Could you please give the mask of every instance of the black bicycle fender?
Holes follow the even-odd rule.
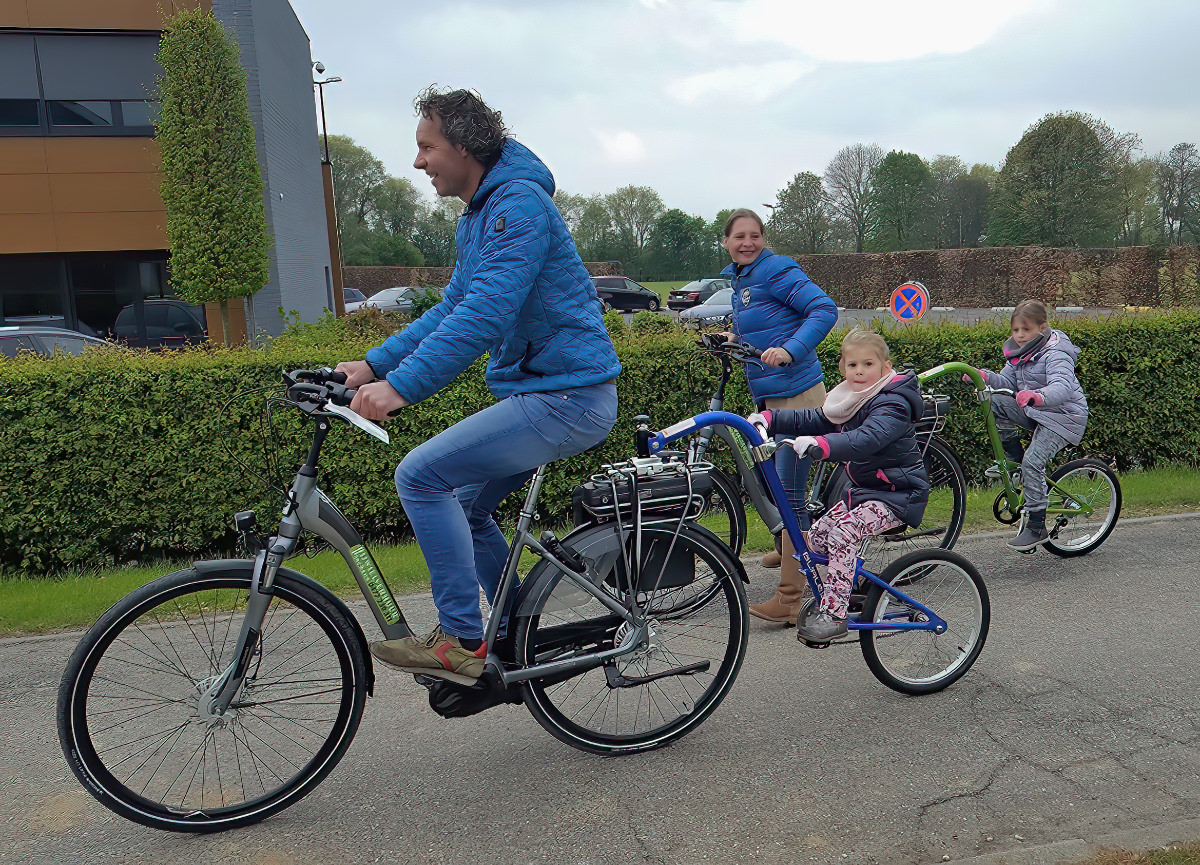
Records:
[[[343,601],[322,584],[299,572],[281,566],[277,575],[305,585],[324,597],[329,602],[350,622],[360,643],[366,664],[367,693],[372,696],[375,679],[372,656],[368,648],[368,642],[359,622]],[[244,559],[194,560],[192,567],[203,574],[221,571],[232,571],[239,574],[243,573],[252,579],[254,572],[254,560]]]

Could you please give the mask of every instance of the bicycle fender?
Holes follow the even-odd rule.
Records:
[[[322,584],[299,572],[281,566],[276,578],[283,577],[298,583],[302,583],[322,596],[350,622],[362,648],[366,666],[366,682],[368,695],[372,696],[375,679],[373,657],[369,651],[367,638],[358,620],[342,600]],[[244,574],[253,580],[255,561],[248,559],[195,560],[191,567],[202,573],[225,572]]]

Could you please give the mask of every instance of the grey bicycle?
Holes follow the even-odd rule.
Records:
[[[83,637],[69,660],[59,690],[57,718],[61,744],[71,769],[90,794],[119,815],[157,829],[201,833],[253,824],[295,803],[317,786],[343,757],[358,727],[375,679],[364,629],[339,597],[284,564],[306,531],[321,537],[344,557],[384,638],[408,637],[410,627],[362,537],[317,484],[320,450],[335,422],[344,421],[386,442],[387,432],[352,412],[344,377],[327,369],[286,373],[286,401],[314,424],[311,446],[288,491],[278,529],[259,544],[256,558],[200,561],[139,588],[110,608]],[[532,527],[545,466],[534,472],[485,632],[490,653],[479,681],[456,681],[436,673],[416,676],[435,711],[446,717],[469,715],[503,703],[523,703],[547,731],[573,747],[601,754],[633,753],[666,745],[700,726],[727,694],[746,655],[747,623],[744,568],[715,536],[690,522],[702,503],[691,491],[694,467],[668,454],[604,466],[590,481],[617,518],[573,532],[567,545],[548,531],[535,538]],[[684,489],[681,516],[674,525],[644,525],[640,514],[664,480]],[[253,512],[242,512],[234,520],[246,537],[258,537]],[[537,562],[523,579],[517,573],[522,552],[529,550]]]

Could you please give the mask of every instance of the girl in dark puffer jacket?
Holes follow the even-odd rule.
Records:
[[[905,524],[915,527],[920,524],[929,495],[929,482],[915,435],[915,423],[923,415],[923,403],[915,375],[895,375],[886,342],[876,333],[852,330],[843,340],[839,367],[846,380],[832,390],[820,409],[778,410],[750,416],[751,421],[765,423],[771,434],[798,435],[792,446],[802,456],[815,444],[826,458],[845,462],[848,481],[845,497],[813,524],[808,539],[811,550],[830,557],[819,610],[797,625],[798,640],[823,643],[847,634],[846,618],[859,546],[864,539]]]

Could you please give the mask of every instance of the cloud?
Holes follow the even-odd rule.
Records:
[[[745,103],[761,103],[784,91],[814,68],[816,64],[785,60],[771,63],[731,65],[669,81],[664,89],[668,96],[684,103],[693,103],[703,98],[715,97]]]
[[[1001,27],[1024,14],[1033,4],[1033,0],[1012,0],[964,3],[959,0],[921,0],[917,2],[896,2],[892,0],[858,0],[834,4],[823,0],[746,0],[735,4],[718,4],[716,10],[736,40],[744,44],[783,44],[816,59],[837,62],[883,62],[917,58],[933,54],[965,52],[990,40]]]
[[[636,133],[626,130],[619,131],[597,131],[596,135],[602,154],[609,162],[624,163],[639,162],[646,157],[646,147],[642,140]]]

